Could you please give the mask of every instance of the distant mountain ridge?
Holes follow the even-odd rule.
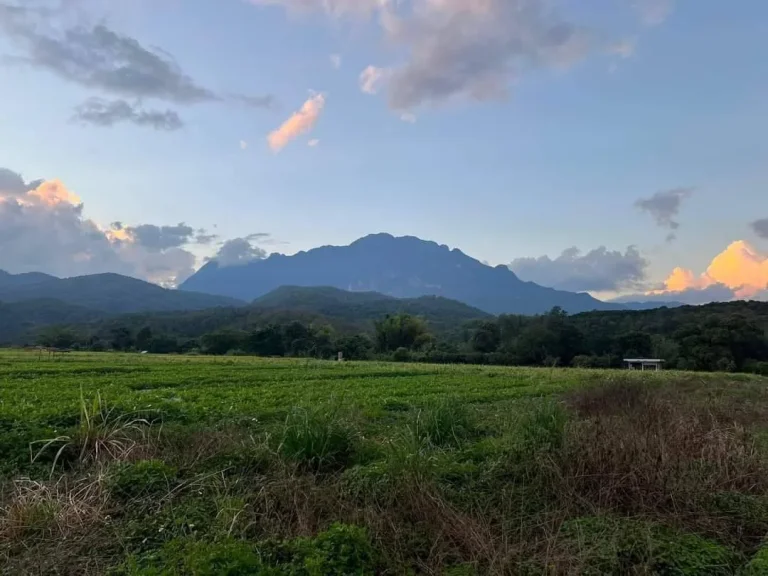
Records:
[[[209,262],[180,286],[180,290],[190,290],[248,300],[254,300],[282,286],[327,286],[355,292],[377,292],[397,298],[417,298],[423,296],[439,296],[458,301],[488,313],[540,314],[558,306],[570,313],[598,310],[624,310],[626,306],[599,301],[588,294],[560,291],[521,280],[506,266],[490,267],[456,249],[414,237],[394,237],[388,234],[374,234],[360,239],[347,246],[325,246],[290,256],[275,254],[266,259],[238,266],[222,267],[215,261]]]
[[[26,302],[36,300],[45,301],[56,300],[71,306],[75,306],[110,314],[150,311],[196,310],[224,306],[238,306],[245,304],[241,301],[227,297],[166,289],[148,282],[116,274],[101,274],[60,279],[56,277],[40,273],[31,273],[14,275],[0,270],[0,302],[9,303]]]
[[[128,326],[134,333],[147,325],[154,332],[172,335],[181,338],[194,338],[219,330],[250,330],[270,324],[286,324],[297,321],[306,324],[332,325],[339,334],[373,333],[375,322],[389,314],[407,313],[424,319],[433,333],[437,335],[454,334],[460,331],[466,322],[491,318],[487,313],[458,302],[439,297],[430,296],[413,299],[399,299],[376,293],[348,292],[333,288],[281,287],[247,306],[211,308],[202,310],[141,312],[128,314],[106,314],[93,309],[67,304],[57,300],[32,300],[8,304],[0,302],[0,343],[26,343],[34,341],[35,330],[55,324],[69,325],[79,332],[97,333],[106,339],[114,327]]]

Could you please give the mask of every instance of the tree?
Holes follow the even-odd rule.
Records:
[[[246,333],[239,331],[226,330],[203,335],[201,341],[204,351],[209,354],[218,355],[223,355],[232,350],[242,349],[246,338]]]
[[[111,341],[111,346],[114,350],[123,351],[130,350],[133,346],[134,340],[130,329],[125,326],[119,326],[112,329],[110,343]]]
[[[470,345],[472,350],[483,353],[490,353],[496,351],[500,343],[500,328],[498,323],[493,321],[487,321],[481,323],[472,334],[470,341]]]
[[[136,347],[140,350],[147,350],[149,344],[152,339],[152,331],[149,326],[145,326],[136,334]]]
[[[394,351],[401,347],[410,350],[414,349],[416,344],[421,336],[428,333],[427,325],[422,319],[403,313],[395,315],[388,315],[383,319],[375,322],[376,340],[377,351],[388,352]]]
[[[283,356],[286,352],[286,348],[283,341],[283,335],[279,326],[271,324],[263,328],[258,329],[250,333],[245,344],[245,351],[261,356]]]

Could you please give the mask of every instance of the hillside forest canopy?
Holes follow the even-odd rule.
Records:
[[[608,368],[621,367],[623,357],[649,357],[665,359],[665,367],[684,370],[768,373],[768,303],[732,302],[695,307],[663,308],[653,310],[593,312],[569,315],[559,308],[538,316],[503,315],[496,317],[484,315],[472,320],[450,318],[450,312],[442,308],[428,319],[420,315],[403,312],[363,319],[341,309],[321,314],[289,310],[253,311],[245,318],[237,309],[219,309],[193,312],[137,314],[121,316],[86,324],[49,326],[36,332],[35,343],[42,346],[100,351],[146,351],[159,354],[184,353],[333,358],[340,352],[346,360],[372,359],[422,362]]]

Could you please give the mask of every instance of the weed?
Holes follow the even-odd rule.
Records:
[[[322,407],[315,408],[296,408],[289,414],[284,423],[280,443],[277,449],[278,453],[315,471],[338,469],[349,463],[354,453],[357,440],[356,435],[349,425],[340,416],[338,407]]]
[[[659,525],[635,520],[603,517],[583,517],[566,522],[562,527],[557,545],[566,552],[562,560],[555,558],[553,563],[562,570],[567,567],[583,575],[616,574],[675,574],[681,576],[728,576],[733,574],[741,561],[739,555],[726,547],[692,534],[682,534]]]
[[[10,500],[0,511],[0,541],[14,542],[24,539],[65,538],[72,533],[103,520],[106,503],[102,490],[100,478],[86,478],[74,480],[63,477],[55,482],[40,482],[29,480],[17,480],[14,484]]]
[[[761,548],[749,562],[740,574],[740,576],[763,576],[768,573],[768,546]]]
[[[147,419],[133,417],[129,414],[120,414],[113,408],[108,408],[106,401],[98,393],[90,403],[85,400],[81,389],[80,406],[80,420],[76,431],[71,435],[33,442],[29,447],[32,455],[32,444],[43,444],[32,459],[34,463],[46,450],[58,448],[51,469],[52,474],[61,458],[69,451],[73,453],[78,461],[83,464],[93,461],[101,461],[106,459],[117,460],[126,459],[139,445],[135,437],[146,439],[147,430],[151,424]]]
[[[424,409],[417,411],[410,424],[414,435],[420,440],[433,446],[446,447],[459,447],[474,431],[473,424],[466,406],[456,400],[443,400],[430,405]]]

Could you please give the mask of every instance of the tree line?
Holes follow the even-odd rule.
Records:
[[[65,327],[46,329],[39,334],[38,343],[47,346],[93,350],[146,351],[153,353],[186,353],[333,358],[340,352],[349,360],[375,359],[426,362],[612,368],[621,367],[623,357],[662,358],[668,368],[708,371],[742,371],[768,374],[768,303],[738,302],[696,307],[639,311],[597,312],[569,315],[558,307],[540,316],[505,315],[463,323],[453,331],[436,333],[423,318],[404,313],[387,315],[374,322],[371,330],[340,330],[322,321],[308,322],[297,320],[280,323],[271,322],[248,329],[218,329],[188,337],[178,333],[167,333],[156,327],[112,324],[107,332],[87,334]]]

